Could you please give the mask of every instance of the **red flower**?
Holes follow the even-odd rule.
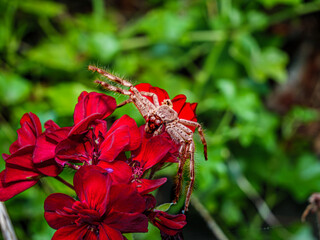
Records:
[[[145,213],[148,217],[149,221],[154,225],[160,229],[162,239],[172,240],[175,239],[183,239],[182,232],[183,227],[187,224],[186,220],[186,216],[183,214],[172,215],[162,211],[158,210],[155,209],[156,204],[156,200],[154,196],[150,194],[144,195],[144,197],[146,203],[146,209]]]
[[[20,121],[21,128],[17,130],[18,135],[18,139],[13,143],[11,145],[9,149],[9,151],[12,155],[14,153],[23,147],[30,146],[34,146],[37,138],[41,133],[42,131],[41,123],[38,117],[34,114],[30,112],[31,113],[25,113],[22,117]]]
[[[161,231],[160,230],[161,238],[163,240],[183,240],[184,238],[182,232],[178,232],[177,234],[172,236],[173,235],[169,235]]]
[[[171,140],[162,135],[147,138],[143,130],[144,126],[140,127],[140,132],[143,137],[141,146],[137,149],[131,152],[131,158],[127,160],[128,163],[121,161],[116,161],[109,163],[110,162],[100,161],[98,165],[105,169],[113,169],[113,172],[110,174],[115,182],[124,183],[130,183],[135,186],[140,194],[146,194],[156,189],[165,183],[167,179],[166,178],[154,179],[145,179],[145,173],[149,170],[151,170],[151,175],[148,176],[153,175],[154,171],[159,170],[160,167],[172,157],[171,152],[179,150],[173,144]]]
[[[45,202],[45,218],[50,226],[57,230],[52,239],[57,239],[61,240],[66,239],[84,239],[115,240],[125,239],[121,233],[140,232],[147,232],[147,217],[142,213],[145,209],[145,201],[136,191],[133,187],[123,184],[112,185],[112,181],[109,174],[101,172],[100,168],[96,166],[84,166],[75,174],[74,181],[74,185],[79,201],[77,201],[67,195],[58,193],[50,195]]]
[[[157,210],[153,210],[148,216],[149,219],[152,224],[159,228],[161,232],[165,233],[167,235],[173,236],[178,234],[178,233],[182,231],[183,227],[187,224],[186,220],[186,216],[183,214],[172,215],[162,211]]]
[[[138,148],[141,142],[141,137],[135,121],[127,115],[124,115],[114,123],[108,131],[106,122],[101,120],[97,120],[91,124],[87,134],[82,136],[81,139],[76,139],[74,140],[70,138],[59,143],[56,149],[56,160],[59,164],[64,165],[71,162],[76,163],[82,163],[85,165],[96,165],[101,161],[112,162],[122,151],[129,151]]]
[[[171,99],[173,105],[173,109],[178,113],[178,117],[182,119],[184,119],[197,122],[197,120],[195,112],[196,111],[197,103],[193,103],[191,104],[187,102],[186,101],[186,96],[182,94],[180,94]],[[166,99],[170,99],[169,95],[168,94],[165,90],[157,87],[153,87],[153,86],[147,83],[142,83],[135,86],[140,92],[142,91],[154,93],[157,95],[160,104]],[[150,102],[154,103],[152,97],[146,96]],[[190,126],[186,126],[189,128],[195,132],[195,128]]]
[[[42,175],[33,164],[32,157],[34,146],[28,146],[23,148],[22,148],[15,152],[11,155],[2,155],[6,163],[6,169],[0,173],[0,201],[5,201],[20,193],[36,184]]]
[[[70,130],[69,136],[73,134],[78,134],[83,132],[87,130],[89,125],[95,120],[100,119],[104,119],[113,113],[117,105],[115,99],[112,97],[104,94],[93,92],[88,93],[84,91],[81,94],[78,99],[78,102],[75,107],[74,116],[74,127]]]
[[[107,95],[94,92],[88,93],[83,91],[78,98],[78,102],[75,107],[74,116],[74,127],[66,127],[60,128],[57,124],[50,120],[45,124],[46,130],[43,134],[38,137],[35,149],[34,157],[34,161],[36,165],[43,174],[51,176],[58,176],[62,170],[62,166],[64,166],[65,161],[59,161],[56,157],[57,153],[61,150],[61,148],[65,149],[69,147],[73,149],[75,141],[84,138],[81,134],[85,134],[90,128],[89,126],[94,122],[107,117],[116,109],[116,103],[115,99]],[[58,163],[55,161],[58,160]]]
[[[61,128],[55,123],[51,119],[45,123],[46,131],[38,137],[35,147],[33,155],[33,161],[37,167],[40,172],[45,175],[54,177],[59,175],[63,169],[62,170],[62,166],[58,165],[55,160],[55,152],[57,144],[65,139],[66,139],[70,131],[71,127],[65,127]]]
[[[0,173],[0,201],[5,201],[9,199],[36,184],[38,180],[42,175],[38,170],[34,164],[32,158],[33,153],[36,140],[42,132],[41,123],[39,119],[35,114],[31,113],[27,113],[22,116],[20,122],[21,128],[17,130],[18,136],[17,140],[13,143],[11,145],[9,149],[11,155],[5,154],[2,155],[6,163],[6,169]]]

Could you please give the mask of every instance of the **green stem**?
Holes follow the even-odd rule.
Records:
[[[194,207],[203,218],[208,225],[208,226],[215,237],[220,240],[228,240],[228,238],[224,233],[220,227],[212,217],[209,212],[201,202],[194,194],[191,198],[191,202]]]
[[[217,44],[213,45],[211,50],[205,61],[203,69],[202,69],[196,77],[197,84],[196,85],[197,87],[196,92],[197,96],[204,96],[204,93],[206,89],[206,86],[210,79],[214,74],[216,68],[216,64],[226,44],[226,41],[219,41],[221,42],[217,42]]]
[[[74,190],[74,189],[73,185],[69,183],[65,180],[58,176],[54,177],[56,179],[59,181],[73,190]]]
[[[2,202],[0,202],[0,226],[2,231],[2,235],[4,240],[17,240],[16,234],[15,234],[13,226],[10,218],[7,211],[4,203]]]
[[[270,19],[269,25],[272,25],[292,18],[301,15],[303,15],[315,12],[320,11],[320,1],[316,1],[318,2],[311,2],[299,5],[296,7],[288,9],[285,10],[275,14],[272,16],[270,16],[271,21]]]
[[[0,115],[0,119],[2,122],[3,127],[3,131],[5,134],[7,138],[10,142],[13,142],[14,141],[16,137],[16,133],[10,125],[9,123],[1,113]]]
[[[233,114],[231,111],[227,110],[224,114],[218,126],[215,131],[214,135],[219,135],[222,130],[223,130],[225,126],[229,125],[230,121],[232,120]]]
[[[144,36],[140,37],[136,37],[128,39],[125,39],[121,40],[121,46],[122,50],[128,50],[140,48],[150,46],[148,45],[152,45],[152,41],[147,37]]]
[[[97,23],[103,20],[105,11],[104,2],[103,0],[92,0],[93,10],[93,16],[96,23]]]

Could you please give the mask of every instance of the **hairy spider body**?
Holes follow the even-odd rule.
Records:
[[[180,145],[179,154],[179,167],[177,175],[177,181],[176,192],[174,202],[178,200],[180,193],[182,182],[182,176],[184,165],[188,158],[190,162],[190,180],[186,196],[184,212],[188,210],[191,195],[194,183],[194,156],[195,146],[193,138],[193,131],[188,127],[193,127],[197,128],[202,142],[204,146],[204,156],[207,161],[207,146],[201,125],[197,122],[184,119],[180,119],[178,113],[173,109],[173,105],[171,99],[164,99],[162,103],[159,102],[158,97],[155,93],[149,92],[138,91],[138,89],[129,82],[113,75],[101,69],[94,66],[88,66],[89,70],[97,72],[112,81],[129,88],[130,90],[119,88],[97,79],[95,82],[101,85],[105,89],[125,95],[130,96],[127,100],[117,106],[120,107],[128,103],[133,102],[143,117],[146,121],[145,132],[155,135],[159,135],[165,130],[175,142]],[[146,98],[149,97],[153,98],[153,103]]]
[[[161,105],[148,114],[146,118],[146,123],[145,130],[147,133],[157,135],[161,133],[163,129],[163,126],[166,126],[167,124],[172,122],[179,118],[177,112],[172,109],[172,106],[169,106],[165,104],[166,105]]]

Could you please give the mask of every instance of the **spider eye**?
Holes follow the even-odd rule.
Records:
[[[155,117],[153,115],[150,119],[150,121],[155,121]]]
[[[161,122],[158,118],[155,122],[156,125],[160,125],[161,123]]]

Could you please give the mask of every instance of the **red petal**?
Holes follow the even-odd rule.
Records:
[[[96,120],[100,118],[101,115],[99,113],[95,113],[80,121],[71,129],[68,136],[79,134],[81,134],[88,130],[90,124]]]
[[[122,151],[129,145],[130,141],[130,135],[129,133],[130,131],[128,126],[124,125],[119,127],[113,131],[111,132],[109,131],[107,135],[105,140],[103,142],[100,147],[101,153],[99,159],[99,160],[108,161],[113,161],[120,153]]]
[[[186,217],[184,214],[172,215],[162,211],[155,210],[155,211],[150,214],[149,213],[149,217],[150,221],[162,231],[167,234],[172,236],[177,234],[186,224]]]
[[[41,134],[42,130],[41,123],[38,117],[34,114],[30,112],[31,113],[28,113],[24,114],[20,121],[21,128],[17,130],[18,135],[18,139],[10,146],[9,150],[11,154],[15,152],[22,147],[34,145],[37,137]]]
[[[39,180],[20,181],[18,182],[4,183],[3,177],[4,179],[4,172],[3,170],[0,174],[0,201],[6,201],[18,194],[22,192],[36,184],[38,181]]]
[[[192,121],[196,121],[196,116],[194,112],[193,108],[191,108],[191,104],[189,103],[185,103],[184,107],[182,109],[179,114],[179,118],[188,120]]]
[[[92,155],[93,147],[90,142],[91,141],[82,142],[74,141],[70,139],[65,139],[58,144],[55,149],[55,161],[62,166],[63,166],[68,162],[79,163],[83,163],[87,162],[91,159]]]
[[[8,154],[3,153],[2,156],[5,161],[7,160],[5,159],[7,159],[11,156]]]
[[[114,131],[121,126],[125,125],[129,127],[129,131],[130,139],[129,145],[125,148],[126,151],[133,150],[139,147],[141,143],[141,135],[136,123],[134,119],[133,119],[127,115],[123,115],[122,117],[115,122],[109,130],[109,134],[110,133]]]
[[[101,135],[101,136],[105,136],[107,133],[107,122],[104,120],[100,120],[98,119],[97,121],[96,119],[92,125],[94,126],[94,133],[96,137],[97,135],[97,137]]]
[[[147,83],[141,83],[135,86],[139,92],[150,92],[150,88],[152,87],[151,84]],[[153,99],[151,97],[145,96],[149,101],[153,103]]]
[[[144,214],[140,213],[130,213],[118,212],[114,212],[107,216],[107,217],[104,223],[113,228],[117,229],[122,233],[143,232],[147,232],[148,230],[148,219]]]
[[[125,212],[129,213],[142,212],[145,210],[145,202],[143,198],[136,190],[137,189],[133,186],[125,184],[116,184],[111,187],[110,194],[109,205],[108,203],[109,212]]]
[[[168,133],[165,132],[160,135],[162,136],[157,136],[153,137],[152,135],[148,134],[145,133],[145,125],[141,125],[139,129],[141,133],[142,137],[142,143],[138,149],[133,151],[132,152],[131,157],[132,155],[132,159],[142,162],[141,166],[142,165],[145,164],[145,161],[149,161],[149,159],[145,159],[144,156],[147,147],[147,143],[153,138],[162,138],[164,142],[168,142],[171,146],[169,152],[163,159],[164,162],[177,162],[177,158],[179,149],[179,145],[174,143],[174,142]],[[150,168],[150,165],[158,163],[156,162],[158,161],[151,162],[147,164],[149,165],[149,166],[146,167]]]
[[[67,138],[69,133],[71,129],[71,127],[62,127],[64,128],[59,128],[55,130],[46,130],[45,134],[50,142],[58,144],[56,143],[58,143],[62,141],[62,140]]]
[[[150,139],[146,144],[145,148],[141,150],[143,150],[143,154],[141,159],[138,159],[140,160],[144,170],[146,170],[152,167],[161,161],[167,154],[171,149],[172,145],[171,141],[170,141],[166,139],[161,136],[155,136]]]
[[[29,147],[25,147],[19,150],[13,154],[9,156],[6,160],[6,167],[5,174],[4,178],[6,183],[18,181],[33,180],[39,176],[40,176],[40,174],[35,167],[32,161],[32,154],[33,148],[34,147],[30,146]]]
[[[176,96],[172,99],[173,109],[178,113],[179,115],[179,113],[183,107],[186,101],[186,96],[182,94]]]
[[[24,114],[20,121],[21,126],[22,125],[27,122],[31,124],[30,125],[34,127],[34,136],[39,136],[42,132],[41,122],[40,121],[38,117],[34,114],[30,112],[31,113],[28,113]]]
[[[160,88],[156,87],[154,87],[151,85],[147,83],[142,83],[135,86],[140,92],[142,91],[154,93],[158,96],[158,100],[160,104],[160,106],[164,99],[170,99],[168,93],[164,90]],[[145,96],[147,99],[153,103],[153,101],[152,97],[149,97]]]
[[[99,240],[100,238],[99,239],[95,232],[88,229],[88,230],[84,238],[86,240]]]
[[[154,208],[156,207],[156,200],[154,196],[150,194],[146,194],[142,196],[144,197],[146,204],[146,211],[150,211]]]
[[[163,185],[167,180],[167,178],[162,178],[158,179],[151,180],[147,179],[139,179],[139,181],[135,181],[131,184],[135,185],[136,188],[138,192],[142,195],[149,193],[153,191]]]
[[[83,100],[89,93],[85,91],[81,92],[81,93],[78,98],[78,102],[84,101]]]
[[[178,114],[178,117],[182,119],[184,119],[192,121],[197,121],[196,115],[195,113],[197,105],[197,103],[193,103],[191,104],[186,102],[186,96],[181,94],[179,95],[177,95],[173,100],[172,98],[173,108]],[[187,126],[189,128],[194,132],[195,131],[195,127]]]
[[[110,115],[115,110],[117,105],[115,99],[112,97],[107,95],[94,92],[89,93],[83,92],[78,99],[78,102],[75,108],[74,115],[74,123],[75,125],[94,114],[98,114],[95,119],[103,119]]]
[[[79,216],[73,215],[64,215],[60,212],[64,212],[63,208],[69,208],[71,209],[73,204],[75,200],[69,196],[59,193],[55,193],[50,195],[46,198],[46,199],[44,203],[44,208],[45,212],[44,216],[50,227],[55,228],[53,229],[58,229],[65,226],[74,224],[74,222],[78,217]]]
[[[61,173],[62,169],[62,167],[58,165],[54,159],[55,155],[55,151],[57,143],[51,139],[44,133],[38,137],[33,154],[33,161],[38,170],[43,174],[49,176],[53,176],[53,177],[57,176]]]
[[[111,162],[100,161],[98,165],[100,167],[104,169],[112,169],[112,172],[110,172],[110,175],[114,184],[121,183],[127,183],[129,182],[132,175],[132,168],[126,163],[121,161],[117,161]]]
[[[86,234],[88,230],[89,231],[87,228],[87,225],[78,226],[76,225],[69,225],[71,226],[66,226],[61,228],[56,231],[52,238],[52,240],[76,240],[85,239],[83,238]]]
[[[53,120],[47,120],[49,121],[45,122],[44,126],[47,132],[48,131],[52,131],[56,130],[60,128]]]
[[[191,106],[191,108],[194,112],[195,113],[198,103],[193,103],[189,106]]]
[[[125,239],[119,231],[115,229],[108,226],[107,224],[101,223],[101,225],[99,225],[99,240],[121,240]]]
[[[100,167],[94,166],[83,166],[77,172],[74,177],[74,187],[79,199],[82,203],[84,202],[88,204],[88,208],[97,210],[101,216],[105,213],[110,188],[111,184],[111,177],[107,174],[103,174]]]

